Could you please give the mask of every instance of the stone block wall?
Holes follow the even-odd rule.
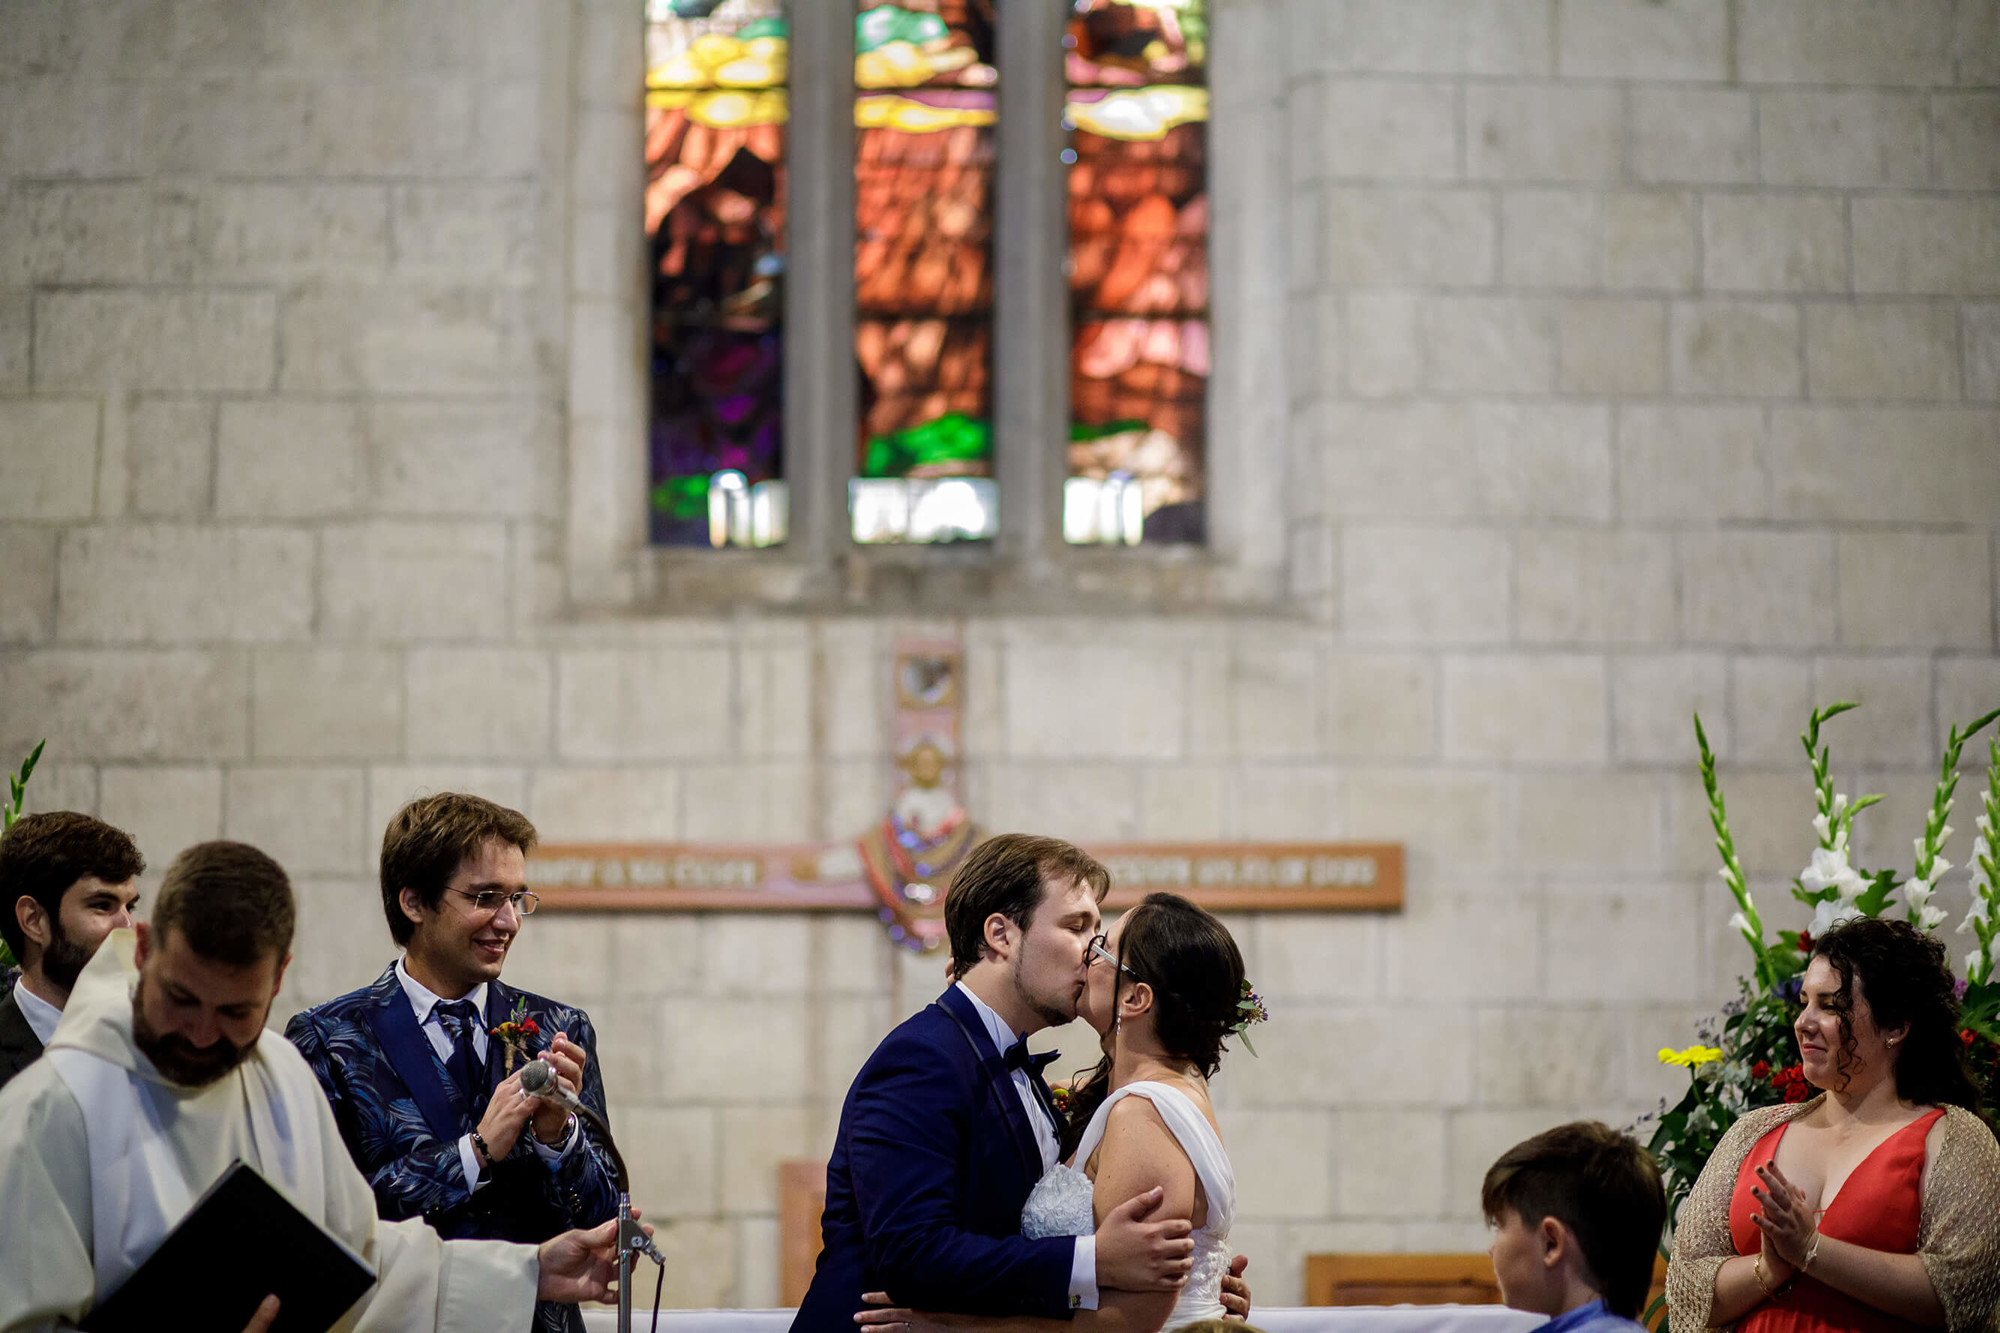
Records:
[[[642,446],[595,397],[567,310],[641,299],[612,280],[617,190],[571,177],[636,71],[599,40],[609,0],[148,0],[0,5],[0,757],[50,738],[32,803],[89,810],[133,830],[157,868],[197,838],[253,839],[293,870],[305,911],[284,1013],[369,981],[391,956],[371,872],[382,826],[412,793],[462,786],[527,810],[550,839],[842,838],[867,825],[888,797],[886,668],[898,634],[952,629],[968,644],[968,794],[985,824],[1086,838],[1399,838],[1410,856],[1402,915],[1232,919],[1274,1021],[1216,1083],[1241,1187],[1238,1231],[1261,1302],[1297,1301],[1307,1251],[1483,1247],[1476,1184],[1490,1157],[1522,1135],[1583,1113],[1627,1123],[1675,1086],[1652,1056],[1728,995],[1739,965],[1690,751],[1696,707],[1718,746],[1744,860],[1769,904],[1806,857],[1810,796],[1795,737],[1813,700],[1863,699],[1831,732],[1843,788],[1889,793],[1860,831],[1864,860],[1904,866],[1945,728],[2000,703],[2000,3],[1974,0],[1218,0],[1218,74],[1281,88],[1290,164],[1284,209],[1289,415],[1265,462],[1285,476],[1291,609],[1091,617],[573,614],[564,538],[578,441],[615,460]],[[865,918],[543,916],[530,923],[508,976],[584,1004],[598,1021],[614,1114],[670,1257],[670,1304],[772,1304],[776,1296],[775,1160],[825,1150],[847,1081],[882,1031],[941,985],[939,962],[897,954]],[[1063,1070],[1087,1063],[1089,1042],[1065,1033]]]

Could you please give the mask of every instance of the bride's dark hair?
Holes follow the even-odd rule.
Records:
[[[1226,1038],[1240,1019],[1245,973],[1241,952],[1225,926],[1216,917],[1180,895],[1156,891],[1128,912],[1115,952],[1120,966],[1114,977],[1114,1002],[1130,982],[1142,981],[1152,988],[1155,1033],[1169,1056],[1191,1063],[1206,1078],[1219,1068]],[[1111,1061],[1109,1054],[1073,1089],[1067,1110],[1067,1124],[1061,1127],[1061,1156],[1067,1158],[1074,1152],[1092,1116],[1110,1093]]]

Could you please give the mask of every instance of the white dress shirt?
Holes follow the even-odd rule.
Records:
[[[1035,1091],[1029,1073],[1019,1068],[1010,1071],[1011,1078],[1021,1099],[1040,1151],[1044,1174],[1057,1163],[1059,1150],[1059,1141],[1054,1124]],[[1071,1308],[1096,1310],[1100,1302],[1095,1269],[1095,1236],[1087,1235],[1076,1239],[1069,1294]],[[1003,1019],[960,980],[956,987],[973,1005],[997,1051],[1003,1056],[1022,1036],[1011,1030]]]
[[[23,981],[17,981],[14,990],[15,1000],[26,1022],[44,1047],[48,1045],[64,1012],[30,991]]]
[[[441,1061],[448,1062],[454,1052],[454,1039],[435,1009],[444,1000],[410,976],[401,958],[394,964],[397,978],[412,1006],[420,1028]],[[559,1147],[549,1147],[536,1138],[530,1125],[522,1129],[532,1148],[552,1170],[573,1148],[578,1138],[578,1125],[572,1115],[567,1138]],[[470,1193],[491,1183],[481,1178],[478,1152],[469,1133],[459,1140],[460,1161]],[[474,1056],[484,1065],[487,1056],[489,1037],[483,1023],[475,1022],[470,1030]],[[476,1012],[484,1015],[487,992],[487,983],[482,983],[462,998],[472,1002]],[[483,1116],[484,1107],[472,1107],[475,1118]]]

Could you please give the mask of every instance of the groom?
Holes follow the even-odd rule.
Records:
[[[1093,1236],[1026,1239],[1019,1234],[1022,1209],[1034,1185],[1057,1160],[1057,1114],[1040,1070],[1049,1058],[1027,1055],[1026,1036],[1074,1019],[1109,877],[1104,867],[1081,850],[1055,839],[1007,833],[976,848],[952,879],[945,911],[955,985],[884,1039],[851,1085],[828,1167],[822,1250],[813,1281],[792,1326],[793,1333],[852,1333],[865,1293],[886,1291],[897,1305],[942,1312],[1058,1317],[1097,1307],[1099,1288],[1176,1291],[1187,1279],[1193,1247],[1186,1220],[1145,1221],[1161,1200],[1157,1189],[1119,1205]]]

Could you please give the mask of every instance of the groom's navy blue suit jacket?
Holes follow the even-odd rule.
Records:
[[[954,987],[885,1037],[851,1085],[828,1167],[822,1250],[813,1282],[792,1326],[793,1333],[852,1333],[864,1291],[885,1290],[902,1306],[974,1314],[1021,1314],[1068,1318],[1073,1238],[1024,1239],[1020,1234],[1021,1210],[1043,1170],[1040,1152],[1020,1096],[971,1002]]]

